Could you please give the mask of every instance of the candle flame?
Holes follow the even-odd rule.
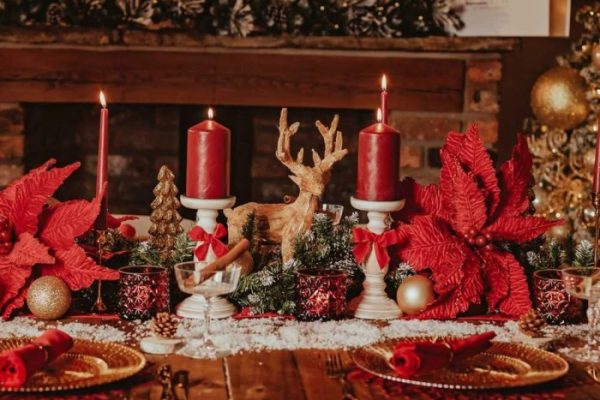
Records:
[[[101,91],[100,90],[99,96],[99,100],[102,107],[105,108],[107,107],[106,99],[104,93]]]
[[[208,119],[212,120],[214,117],[214,111],[213,109],[209,107],[207,112],[208,118]]]
[[[382,112],[381,108],[378,108],[377,111],[377,116],[376,116],[378,124],[379,123],[383,122],[382,121],[383,115],[382,117]]]
[[[387,78],[385,74],[383,74],[381,80],[381,90],[383,91],[387,91]]]

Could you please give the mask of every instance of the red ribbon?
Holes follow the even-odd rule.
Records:
[[[367,229],[356,227],[353,230],[354,247],[353,252],[358,263],[362,263],[365,262],[372,248],[373,249],[380,268],[383,269],[391,261],[386,248],[398,243],[398,238],[395,230],[388,230],[381,234],[375,234]]]
[[[189,231],[188,235],[190,239],[199,243],[194,252],[197,259],[201,261],[206,259],[206,256],[210,247],[212,247],[214,254],[218,257],[220,257],[227,253],[228,247],[218,239],[225,237],[227,234],[227,230],[223,224],[217,224],[217,225],[213,234],[207,233],[201,226],[196,226]]]

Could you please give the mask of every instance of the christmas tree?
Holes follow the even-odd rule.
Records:
[[[558,66],[544,73],[537,81],[532,90],[531,97],[531,106],[536,118],[527,120],[525,127],[529,134],[528,141],[534,157],[533,175],[536,183],[533,188],[534,204],[537,214],[549,218],[563,218],[566,223],[550,231],[548,235],[563,240],[572,234],[575,241],[591,240],[595,218],[595,211],[591,203],[591,190],[592,172],[595,158],[594,151],[598,126],[597,118],[600,107],[600,3],[582,7],[575,16],[579,23],[583,24],[585,31],[581,38],[573,44],[571,53],[557,58]]]
[[[177,237],[181,234],[183,230],[180,224],[182,219],[178,211],[180,204],[177,197],[178,189],[174,182],[175,176],[167,166],[162,166],[157,177],[159,182],[154,188],[153,193],[156,197],[151,204],[152,211],[150,218],[152,223],[149,229],[150,238],[150,245],[158,251],[160,259],[164,262],[172,258],[174,253],[177,242]]]

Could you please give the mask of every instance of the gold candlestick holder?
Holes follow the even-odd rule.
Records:
[[[97,260],[98,265],[103,266],[103,259],[104,247],[106,243],[106,230],[99,230],[95,232],[97,236],[96,242],[98,251],[97,252],[98,262]],[[103,300],[102,295],[102,281],[98,280],[97,292],[97,296],[93,308],[93,313],[104,313],[108,310]]]

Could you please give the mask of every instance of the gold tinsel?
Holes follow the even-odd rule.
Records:
[[[167,260],[173,254],[176,240],[183,230],[180,224],[182,219],[178,212],[180,205],[178,198],[178,189],[174,182],[175,176],[168,167],[163,165],[160,170],[157,177],[159,182],[154,188],[153,193],[156,197],[151,204],[152,212],[150,216],[151,224],[149,230],[150,240],[153,247],[158,249],[160,256],[163,261]]]
[[[540,76],[534,85],[531,92],[531,106],[534,114],[540,122],[553,128],[566,129],[571,129],[582,123],[588,115],[589,111],[589,105],[586,96],[587,89],[585,80],[580,76],[578,71],[572,68],[564,67],[555,67]]]

